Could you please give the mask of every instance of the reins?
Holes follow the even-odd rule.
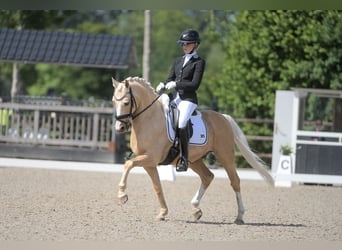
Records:
[[[144,112],[148,109],[158,100],[161,95],[158,95],[152,102],[152,103],[147,106],[142,110],[136,114],[137,115],[132,114],[132,119],[134,119]]]

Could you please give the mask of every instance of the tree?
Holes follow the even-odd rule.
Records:
[[[222,70],[225,64],[225,61],[223,44],[228,33],[230,28],[230,23],[235,14],[233,11],[227,11],[209,10],[207,14],[204,19],[205,24],[201,35],[203,39],[200,48],[200,55],[204,54],[203,55],[206,61],[206,69],[203,78],[201,86],[198,91],[199,100],[202,105],[212,108],[217,109],[216,105],[217,100],[216,91],[217,87],[216,83],[220,80],[221,75],[219,74]]]
[[[219,89],[215,92],[220,98],[219,106],[223,107],[224,102],[231,106],[233,114],[239,117],[262,118],[273,118],[275,91],[279,89],[288,89],[292,87],[323,88],[340,89],[342,85],[341,61],[342,57],[342,11],[244,11],[237,15],[225,45],[226,65],[223,70],[222,79],[219,83]]]
[[[273,119],[274,111],[275,94],[276,90],[285,90],[295,87],[337,89],[342,89],[342,73],[341,69],[342,61],[342,11],[284,11],[244,11],[236,14],[236,21],[232,22],[224,47],[225,63],[220,80],[216,82],[217,86],[215,93],[219,100],[219,107],[230,107],[227,111],[236,117],[251,118],[266,118]],[[260,126],[249,124],[241,124],[246,134],[271,135],[273,127],[264,124]],[[265,147],[271,147],[261,143],[251,146],[262,152],[266,152]]]

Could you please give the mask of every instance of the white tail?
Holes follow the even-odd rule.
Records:
[[[268,167],[266,163],[251,150],[247,141],[247,139],[243,132],[238,125],[231,116],[224,114],[222,115],[228,120],[232,127],[234,136],[234,140],[242,154],[249,164],[259,172],[270,185],[274,186],[274,180],[273,178],[268,171]]]

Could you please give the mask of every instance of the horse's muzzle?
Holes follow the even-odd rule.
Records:
[[[116,133],[120,134],[123,133],[128,132],[130,129],[131,124],[128,122],[125,123],[120,121],[116,121],[115,125],[115,129]]]

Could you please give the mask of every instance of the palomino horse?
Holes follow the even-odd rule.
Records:
[[[127,202],[128,196],[125,191],[127,186],[127,182],[129,171],[136,166],[140,166],[144,168],[152,180],[154,189],[157,195],[160,205],[160,209],[157,219],[164,220],[168,212],[168,208],[164,196],[157,168],[158,163],[161,163],[167,156],[172,143],[168,138],[163,105],[155,91],[148,82],[141,78],[135,77],[130,77],[121,82],[112,79],[113,85],[115,89],[113,97],[113,101],[116,111],[116,118],[115,129],[117,133],[124,133],[131,129],[130,144],[131,149],[136,157],[126,160],[119,186],[118,196],[119,204],[123,204]],[[234,165],[234,148],[236,143],[245,159],[264,177],[266,181],[273,185],[273,177],[268,173],[266,164],[256,155],[251,150],[243,133],[236,123],[230,116],[221,114],[214,111],[203,111],[202,116],[207,128],[208,139],[204,145],[189,145],[189,167],[198,174],[201,180],[200,187],[191,201],[193,218],[196,222],[202,216],[202,212],[199,206],[201,199],[215,175],[206,166],[203,161],[203,157],[209,152],[213,152],[227,173],[236,196],[238,209],[238,213],[235,223],[242,224],[243,220],[244,208],[240,191],[240,180]],[[177,158],[172,164],[176,164]]]

